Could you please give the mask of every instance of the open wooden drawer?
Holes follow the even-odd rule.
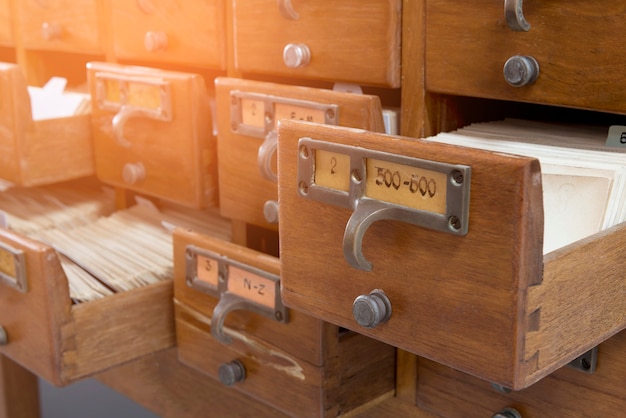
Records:
[[[140,356],[172,346],[175,342],[173,318],[171,281],[166,281],[82,304],[73,305],[68,292],[68,283],[55,249],[7,229],[0,229],[0,273],[4,279],[0,285],[0,323],[6,334],[7,343],[0,347],[0,352],[46,380],[56,385],[62,385]]]
[[[278,143],[282,297],[288,306],[510,389],[524,389],[626,327],[624,264],[622,253],[626,231],[623,224],[543,256],[543,211],[541,169],[536,159],[330,126],[284,120],[280,127]],[[324,160],[331,158],[343,163],[331,174]]]
[[[395,348],[378,341],[340,328],[299,312],[286,309],[282,304],[279,289],[280,263],[278,259],[216,238],[177,229],[174,236],[176,334],[179,359],[184,363],[220,380],[233,387],[292,416],[339,416],[382,398],[393,395],[395,370]]]
[[[47,184],[93,175],[94,169],[91,135],[91,116],[88,105],[83,107],[84,111],[71,116],[37,119],[33,118],[33,107],[22,68],[15,64],[7,63],[0,63],[0,150],[0,178],[19,186],[31,186]],[[52,100],[62,100],[60,96],[52,96]],[[53,152],[55,158],[50,158]]]

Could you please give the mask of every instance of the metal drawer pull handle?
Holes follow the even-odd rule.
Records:
[[[507,24],[510,29],[514,31],[529,31],[530,25],[526,20],[523,13],[523,0],[505,0],[504,2],[505,16]]]
[[[272,162],[277,150],[277,130],[271,130],[266,136],[264,141],[259,148],[258,151],[257,161],[260,173],[266,179],[277,183],[278,178],[272,166]]]
[[[126,147],[131,147],[131,142],[126,139],[124,135],[124,127],[126,123],[130,118],[137,117],[153,117],[150,113],[138,108],[130,106],[122,106],[117,114],[113,117],[112,122],[114,136],[116,140],[121,146]]]
[[[299,19],[299,15],[294,9],[291,3],[291,0],[277,0],[278,7],[281,14],[285,19],[292,20],[297,20]]]
[[[227,315],[231,312],[237,310],[251,310],[251,305],[248,301],[230,293],[225,293],[221,295],[220,300],[216,306],[215,306],[211,320],[211,332],[212,336],[225,345],[230,345],[232,342],[232,338],[224,332],[224,323]]]

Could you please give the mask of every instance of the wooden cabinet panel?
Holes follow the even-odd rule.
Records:
[[[145,0],[139,1],[111,0],[111,26],[113,49],[116,58],[149,62],[188,64],[220,69],[225,69],[225,21],[223,0],[190,0],[186,1],[162,0]]]
[[[9,0],[0,0],[0,46],[14,46],[14,40],[12,31],[13,27],[12,20],[10,15]]]
[[[626,65],[626,47],[617,34],[622,32],[626,7],[623,3],[611,1],[589,2],[582,0],[564,2],[554,1],[527,1],[523,3],[525,17],[530,26],[529,32],[515,32],[507,26],[502,2],[484,0],[461,3],[451,0],[428,0],[426,14],[426,87],[429,91],[462,95],[558,105],[626,113],[626,84],[623,77],[623,69]],[[517,55],[534,57],[539,67],[539,75],[533,84],[514,88],[505,81],[503,69],[508,59]]]
[[[99,31],[99,25],[96,0],[24,0],[15,2],[18,12],[17,30],[21,32],[24,47],[28,49],[35,49],[90,53],[102,53],[101,35]]]
[[[2,314],[2,325],[7,332],[8,343],[0,348],[2,353],[46,380],[56,385],[62,385],[152,352],[172,346],[175,342],[172,301],[172,285],[170,281],[166,281],[79,305],[73,305],[70,299],[68,283],[57,254],[51,247],[8,230],[0,229],[0,243],[24,254],[24,267],[26,274],[26,287],[21,291],[2,283],[0,298]],[[5,273],[6,256],[1,267]]]
[[[191,207],[205,207],[214,204],[217,198],[217,179],[216,142],[211,132],[209,101],[203,78],[197,74],[174,72],[142,67],[93,62],[88,64],[88,81],[93,104],[92,119],[96,173],[103,182],[182,204]]]
[[[175,277],[175,305],[177,340],[179,357],[182,362],[217,379],[220,368],[235,360],[240,361],[245,370],[245,377],[231,386],[233,390],[240,391],[292,416],[336,416],[366,408],[369,403],[391,397],[394,389],[395,361],[395,348],[358,334],[340,331],[338,327],[293,310],[287,311],[288,321],[281,322],[263,315],[253,311],[252,295],[263,294],[265,300],[270,295],[268,286],[259,287],[260,281],[255,273],[247,273],[248,287],[238,301],[229,298],[234,273],[224,275],[220,267],[221,282],[213,283],[228,292],[221,293],[221,299],[203,291],[194,280],[202,275],[202,285],[211,281],[206,274],[218,268],[214,258],[199,259],[190,271],[190,252],[205,251],[258,270],[276,275],[280,273],[279,259],[222,240],[178,229],[174,237]],[[224,319],[223,331],[232,341],[225,343],[214,337],[212,327],[221,323],[213,317],[219,315],[230,306],[234,307]]]
[[[625,291],[619,242],[624,239],[626,225],[620,225],[543,256],[543,209],[541,173],[537,159],[449,146],[419,139],[391,137],[375,133],[287,120],[280,125],[278,147],[282,294],[285,305],[508,388],[525,388],[626,327],[621,298]],[[457,199],[448,183],[469,185],[468,216],[464,222],[460,208],[446,200],[446,207],[457,214],[425,205],[409,213],[407,209],[427,198],[433,205],[444,190],[448,199]],[[339,162],[344,154],[351,164],[334,172],[350,184],[350,188],[329,182],[319,158],[335,158]],[[452,175],[464,165],[472,170],[440,181],[435,167],[426,163],[441,163]],[[453,233],[452,229],[467,222],[467,233]],[[589,276],[594,276],[594,292],[587,292]]]
[[[311,2],[300,0],[247,0],[234,2],[235,57],[237,69],[243,72],[250,72],[335,81],[347,81],[356,83],[400,87],[400,18],[401,2],[397,0],[372,0],[362,1],[354,0],[338,2],[328,0]],[[284,60],[283,55],[286,47],[288,58]]]

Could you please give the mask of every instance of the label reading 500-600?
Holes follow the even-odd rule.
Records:
[[[385,161],[368,158],[366,167],[367,173],[365,195],[371,198],[401,205],[416,209],[442,214],[446,214],[447,175],[446,173]]]

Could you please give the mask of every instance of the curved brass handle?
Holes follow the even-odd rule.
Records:
[[[523,0],[504,0],[504,8],[506,21],[509,28],[514,31],[529,31],[530,25],[526,20],[524,16],[523,9]]]
[[[131,142],[126,139],[124,135],[124,127],[126,123],[130,118],[135,117],[141,116],[146,117],[153,117],[151,114],[144,110],[134,107],[122,106],[116,115],[112,118],[113,135],[117,142],[122,146],[127,148],[131,146]]]
[[[296,12],[291,3],[291,0],[277,0],[278,8],[281,14],[285,19],[292,20],[298,20],[300,15]]]
[[[226,292],[221,295],[219,303],[215,306],[211,320],[211,334],[219,341],[226,345],[230,345],[232,342],[232,338],[224,333],[224,322],[227,315],[231,312],[237,310],[244,310],[249,309],[249,303],[245,300],[231,293]]]
[[[359,201],[345,228],[343,242],[343,249],[344,257],[349,264],[354,267],[366,271],[371,271],[373,267],[371,263],[364,258],[362,251],[362,245],[364,236],[368,228],[375,222],[381,220],[403,219],[403,212],[397,208],[381,202],[372,200],[366,200],[364,201]]]
[[[262,176],[270,181],[277,182],[277,175],[273,169],[272,164],[273,157],[277,150],[277,134],[276,130],[271,130],[266,136],[264,141],[259,148],[258,153],[258,166]]]

